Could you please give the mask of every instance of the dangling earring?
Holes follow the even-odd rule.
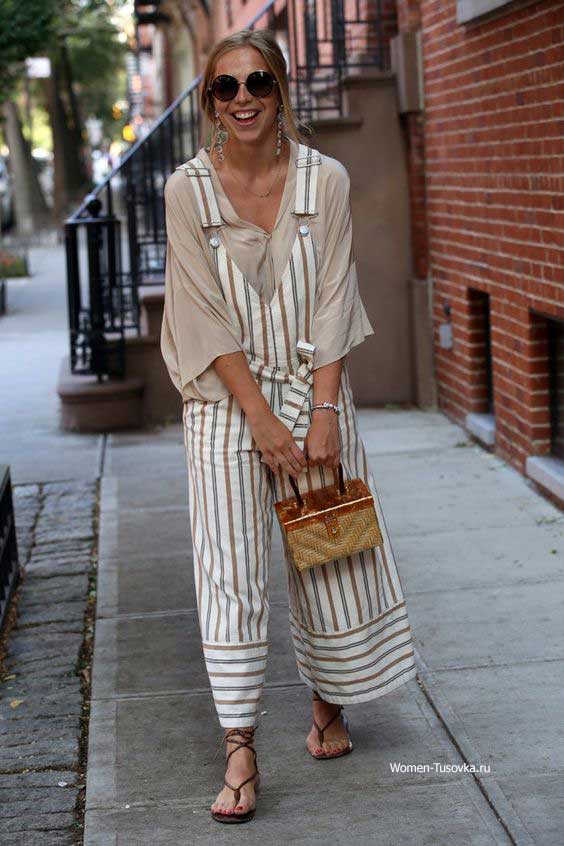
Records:
[[[224,156],[223,144],[228,138],[228,133],[222,125],[219,117],[219,113],[215,110],[216,124],[216,140],[214,146],[218,152],[218,157],[221,162],[223,162],[225,157]]]
[[[284,105],[282,102],[279,106],[277,116],[278,123],[277,134],[277,138],[275,154],[276,157],[279,157],[281,152],[281,143],[282,133],[283,117]]]

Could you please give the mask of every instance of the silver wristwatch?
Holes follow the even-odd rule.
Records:
[[[331,403],[327,401],[322,402],[324,403],[315,404],[312,406],[312,410],[319,408],[327,408],[331,409],[338,415],[342,412],[338,405]]]

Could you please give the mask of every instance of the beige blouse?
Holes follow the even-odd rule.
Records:
[[[212,365],[217,356],[243,350],[238,329],[232,321],[222,295],[208,240],[211,230],[202,230],[196,197],[189,178],[181,169],[169,175],[164,191],[167,235],[164,311],[161,334],[161,351],[171,378],[184,400],[191,398],[214,401],[224,398],[230,393]],[[359,294],[353,248],[350,200],[350,180],[346,168],[336,159],[321,153],[317,185],[317,216],[308,219],[318,260],[317,292],[310,340],[315,346],[314,369],[341,358],[374,331],[369,321]],[[226,225],[220,231],[226,250],[260,296],[269,301],[283,274],[295,237],[297,220],[291,213],[295,202],[297,142],[288,138],[291,146],[287,177],[275,226],[271,234],[238,216],[225,193],[213,164],[204,147],[197,154],[210,170],[220,214]]]

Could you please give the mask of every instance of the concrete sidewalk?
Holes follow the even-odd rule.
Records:
[[[361,409],[359,418],[407,598],[417,651],[419,678],[382,698],[347,708],[355,750],[352,755],[330,762],[316,762],[305,752],[304,741],[311,725],[309,692],[298,678],[290,640],[280,538],[276,527],[272,562],[269,670],[256,746],[263,781],[254,822],[243,826],[220,826],[210,818],[209,807],[223,783],[224,749],[212,760],[222,732],[217,721],[201,651],[194,594],[187,506],[187,475],[180,425],[152,433],[112,435],[108,440],[104,463],[96,635],[88,765],[85,846],[176,846],[182,844],[267,843],[400,844],[557,844],[563,831],[562,778],[564,771],[561,692],[564,685],[564,514],[538,495],[525,478],[472,442],[463,430],[436,412]],[[488,773],[474,774],[438,765],[489,765]],[[429,772],[392,772],[392,764],[428,765]]]
[[[60,402],[57,392],[58,373],[63,357],[69,353],[69,334],[67,318],[67,296],[64,246],[38,246],[30,250],[30,277],[8,280],[8,311],[0,320],[0,461],[11,465],[12,483],[17,484],[57,482],[80,479],[95,480],[99,472],[100,448],[103,440],[100,435],[88,435],[63,432],[60,428]]]

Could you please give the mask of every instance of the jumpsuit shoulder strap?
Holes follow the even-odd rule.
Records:
[[[187,177],[192,177],[191,181],[196,197],[200,214],[202,228],[214,227],[223,225],[212,182],[210,169],[206,167],[201,159],[196,156],[184,164],[176,168],[176,170],[183,170]]]
[[[318,172],[318,168],[321,163],[321,156],[317,150],[300,143],[298,150],[298,156],[295,161],[297,170],[296,191],[296,196],[294,214],[301,215],[315,216],[317,214],[316,201],[316,196]]]

